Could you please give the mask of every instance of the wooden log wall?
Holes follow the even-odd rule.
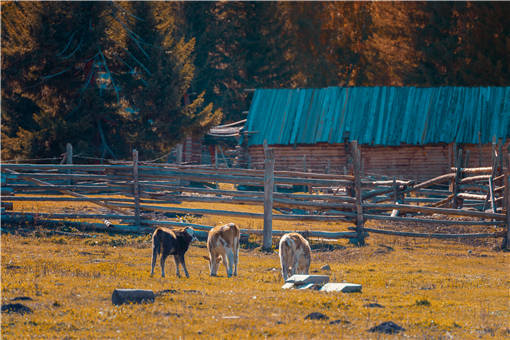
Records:
[[[361,167],[363,175],[381,175],[391,178],[395,176],[400,177],[405,174],[406,179],[417,180],[424,180],[448,173],[455,162],[454,157],[454,144],[435,144],[420,146],[413,145],[391,146],[375,146],[361,145],[362,162]],[[275,171],[284,170],[301,171],[305,170],[317,173],[330,173],[335,174],[351,173],[352,157],[348,147],[344,144],[317,143],[313,145],[298,145],[294,146],[280,145],[270,145],[275,153]],[[475,144],[464,144],[460,146],[463,150],[464,156],[469,151],[468,167],[475,167],[483,166],[488,167],[492,166],[492,159],[491,155],[492,143],[480,146]],[[263,147],[258,145],[248,147],[250,158],[250,167],[256,169],[262,169],[264,161]],[[508,153],[510,141],[506,141],[502,146],[503,153]]]
[[[421,180],[441,175],[449,172],[448,161],[449,147],[446,143],[439,145],[413,146],[397,146],[393,147],[373,146],[362,145],[363,172],[366,174],[378,174],[390,177],[400,177],[405,174],[406,179]]]
[[[274,150],[275,162],[275,171],[283,170],[313,172],[314,173],[329,173],[344,174],[344,167],[348,173],[350,171],[347,167],[347,153],[344,144],[335,144],[320,143],[313,145],[284,146],[274,145],[270,146]],[[251,146],[248,148],[250,157],[250,167],[256,169],[263,169],[264,165],[264,151],[262,146]]]
[[[463,144],[462,146],[465,156],[468,151],[469,153],[469,159],[466,167],[471,167],[475,168],[477,167],[492,166],[492,158],[491,154],[492,148],[492,144],[486,144],[481,146],[476,144]],[[510,144],[510,140],[502,142],[502,148],[503,154],[507,154],[509,150]]]
[[[183,144],[183,162],[191,164],[201,164],[202,160],[202,138],[195,136],[187,136]]]

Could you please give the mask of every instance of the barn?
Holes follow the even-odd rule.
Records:
[[[251,168],[262,168],[264,161],[264,140],[274,150],[276,170],[288,170],[336,173],[344,173],[348,171],[351,158],[350,141],[356,140],[360,146],[362,158],[362,170],[365,175],[402,176],[411,179],[425,179],[446,173],[454,163],[456,151],[463,149],[465,167],[491,166],[492,149],[508,152],[510,133],[510,87],[329,87],[317,89],[258,89],[254,92],[241,143]]]

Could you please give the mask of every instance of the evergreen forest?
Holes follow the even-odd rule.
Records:
[[[245,119],[252,94],[245,89],[268,88],[315,88],[333,86],[510,86],[510,2],[238,2],[234,1],[152,2],[73,1],[69,2],[1,2],[1,143],[3,161],[55,157],[63,153],[70,142],[78,154],[111,159],[129,159],[132,148],[137,148],[145,159],[162,156],[188,134],[203,134],[214,125]]]

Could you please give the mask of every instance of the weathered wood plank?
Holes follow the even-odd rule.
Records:
[[[378,220],[389,221],[406,222],[424,224],[454,225],[463,225],[482,226],[503,225],[506,223],[503,221],[467,221],[449,220],[429,219],[409,217],[399,217],[397,216],[393,217],[386,215],[368,214],[364,214],[364,217],[368,220]]]
[[[194,209],[186,208],[166,207],[150,205],[140,205],[141,210],[151,211],[172,212],[174,213],[206,215],[235,216],[249,218],[263,218],[264,214],[262,213],[256,213],[233,211],[216,210],[206,209]],[[346,220],[345,217],[353,213],[345,212],[336,212],[336,215],[318,215],[280,214],[273,214],[273,220],[288,220],[329,221]],[[126,208],[132,208],[134,205],[116,203],[115,206]]]
[[[445,182],[450,180],[455,177],[455,173],[451,173],[443,175],[442,175],[423,182],[417,184],[412,187],[407,189],[406,192],[409,192],[414,191],[418,189],[423,188],[439,183]]]
[[[485,181],[489,179],[491,175],[479,175],[477,176],[473,176],[464,178],[460,180],[461,185],[462,184],[474,182],[479,181]]]
[[[35,219],[67,219],[65,218],[74,219],[98,219],[121,220],[131,220],[135,217],[131,215],[103,214],[77,213],[38,213],[29,212],[31,213],[19,212],[6,212],[6,214],[15,217],[21,217]]]
[[[492,169],[492,167],[480,167],[476,168],[463,168],[461,169],[462,173],[469,175],[478,174],[487,174],[491,173]],[[456,172],[457,171],[457,167],[453,167],[450,169],[452,172]]]
[[[264,195],[263,191],[251,191],[229,190],[223,190],[203,188],[190,187],[169,185],[143,182],[141,181],[140,186],[145,189],[165,189],[176,192],[184,192],[201,193],[205,195],[220,195],[238,197],[258,197],[262,198]],[[300,194],[286,193],[274,192],[273,195],[276,198],[282,198],[306,200],[321,200],[333,202],[337,201],[340,202],[355,202],[354,198],[346,196],[332,195],[320,195]]]
[[[111,205],[96,201],[90,201],[93,203],[118,212],[124,213],[125,212],[121,210],[111,206]],[[63,193],[73,196],[81,198],[87,198],[89,197],[74,192],[69,190],[55,189],[60,191]],[[27,180],[39,184],[46,185],[50,185],[51,187],[51,184],[34,178],[28,177],[27,176]],[[8,169],[7,171],[12,172],[10,173],[19,174],[13,170]]]
[[[502,220],[506,217],[502,214],[494,213],[488,213],[476,211],[471,211],[458,209],[440,208],[421,206],[404,205],[388,204],[382,204],[364,203],[363,206],[364,208],[376,210],[387,210],[398,209],[404,211],[413,211],[432,214],[435,213],[447,215],[466,216],[480,217],[489,219],[493,218],[494,219]]]
[[[174,201],[185,202],[208,202],[234,204],[241,204],[262,205],[264,202],[264,198],[260,197],[251,198],[249,197],[213,197],[195,196],[170,194],[148,193],[143,195],[143,197],[162,200],[166,199]],[[294,208],[309,209],[314,208],[322,210],[329,209],[354,209],[356,205],[345,203],[332,203],[321,201],[318,199],[308,201],[273,198],[273,206],[289,208]]]
[[[45,201],[52,202],[50,201],[59,202],[63,201],[74,202],[85,202],[89,201],[94,203],[99,202],[134,202],[133,198],[127,198],[91,197],[59,197],[37,196],[3,196],[1,200],[10,201]]]
[[[449,239],[474,238],[494,238],[501,237],[505,234],[503,232],[485,233],[479,233],[449,234],[427,233],[405,232],[385,230],[381,229],[369,228],[365,228],[366,231],[372,233],[391,235],[398,236],[417,237],[426,238]]]

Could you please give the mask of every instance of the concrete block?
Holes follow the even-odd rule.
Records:
[[[324,284],[329,282],[329,276],[325,275],[303,275],[301,274],[297,275],[297,274],[292,276],[285,281],[288,283],[293,283],[297,285],[302,285],[311,283],[316,284]]]
[[[120,305],[126,303],[141,303],[154,302],[155,296],[154,292],[152,290],[130,289],[115,289],[112,295],[112,303],[115,305]]]
[[[343,283],[327,283],[319,290],[322,292],[341,292],[346,293],[357,292],[361,292],[362,286],[361,284]]]
[[[296,289],[304,290],[307,289],[312,289],[317,290],[318,287],[320,287],[320,285],[318,286],[317,284],[313,283],[307,283],[309,284],[299,285],[294,284]]]
[[[294,283],[290,283],[289,281],[289,283],[285,283],[282,287],[282,289],[289,289],[294,288]]]

